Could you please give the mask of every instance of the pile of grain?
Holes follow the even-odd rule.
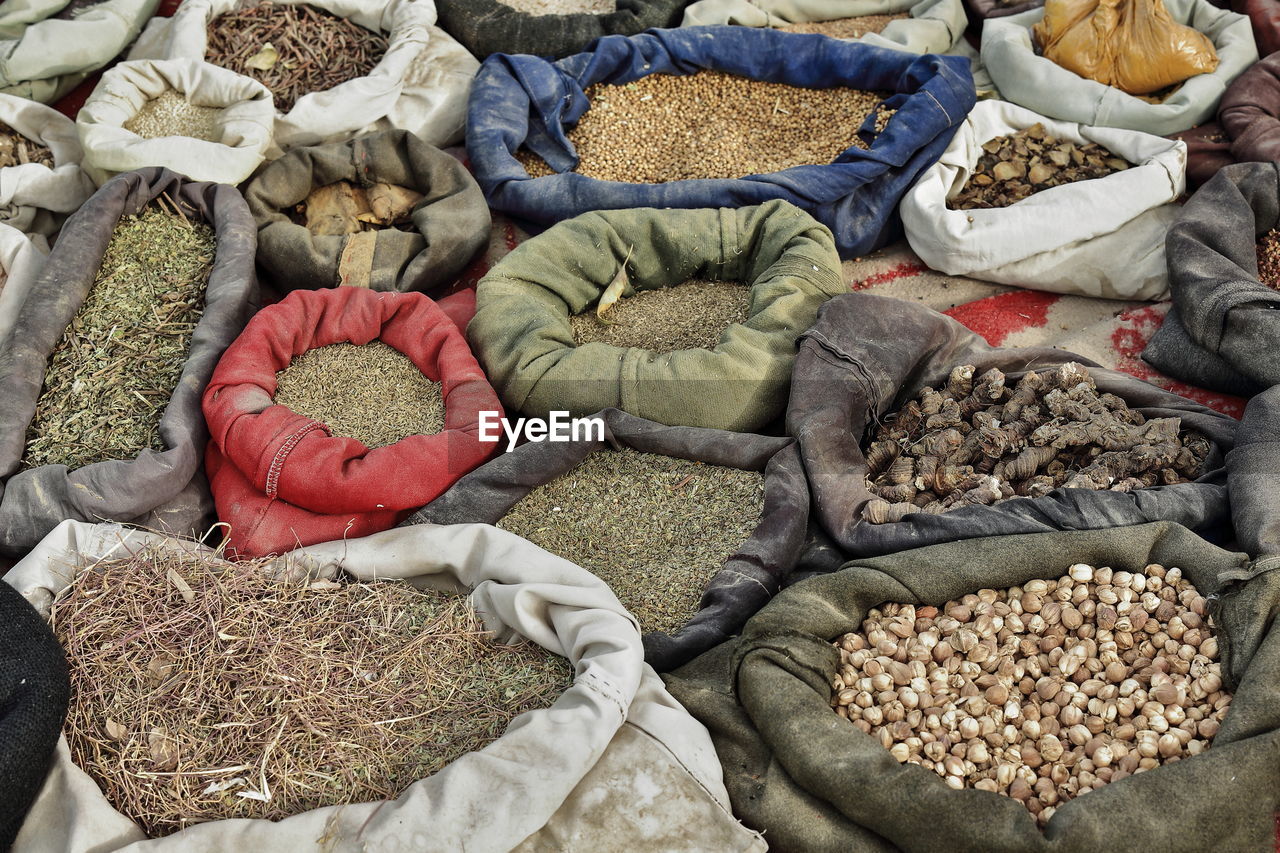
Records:
[[[1280,229],[1272,229],[1257,240],[1256,249],[1259,278],[1260,282],[1274,289],[1280,290]]]
[[[190,137],[212,142],[220,142],[222,137],[221,119],[224,108],[195,105],[188,100],[185,95],[173,89],[167,89],[159,95],[147,101],[134,116],[124,123],[123,128],[146,139],[174,136]]]
[[[445,407],[440,383],[429,379],[410,359],[398,350],[380,341],[362,345],[340,343],[311,349],[292,359],[290,365],[278,373],[274,401],[305,417],[325,423],[332,435],[357,439],[372,449],[393,444],[411,435],[431,435],[441,432],[445,422]]]
[[[1207,750],[1229,707],[1232,696],[1224,690],[1217,642],[1207,622],[1207,602],[1176,568],[1150,565],[1135,574],[1077,564],[1057,580],[1037,580],[1003,590],[985,589],[938,607],[889,604],[870,610],[860,630],[835,640],[842,664],[832,683],[836,712],[879,740],[897,760],[934,770],[952,789],[970,787],[1006,795],[1024,803],[1043,827],[1063,803],[1103,786]]]
[[[626,449],[594,452],[573,470],[527,494],[497,524],[594,573],[606,582],[645,631],[675,631],[695,614],[707,582],[753,533],[763,512],[763,476],[758,473]]]
[[[810,89],[769,82],[758,81],[714,71],[703,71],[689,75],[653,74],[624,85],[596,84],[585,89],[591,106],[567,135],[581,158],[576,173],[603,180],[648,183],[705,178],[734,178],[777,171],[799,165],[828,164],[849,147],[868,148],[856,131],[888,94],[847,88]],[[516,156],[534,178],[554,173],[533,153],[523,149]],[[881,129],[890,116],[881,111]]]
[[[7,124],[0,122],[0,168],[35,163],[41,164],[51,169],[56,166],[50,149],[27,138]]]
[[[138,822],[149,835],[163,835],[203,821],[227,818],[279,819],[318,807],[397,797],[407,786],[499,737],[516,714],[550,705],[572,680],[566,661],[534,646],[506,647],[493,645],[465,597],[420,591],[399,582],[290,584],[266,577],[259,563],[235,563],[157,546],[130,558],[106,561],[83,573],[54,607],[53,626],[70,662],[72,697],[65,729],[73,760],[93,778],[116,809]]]
[[[738,282],[691,280],[674,286],[640,291],[633,296],[616,302],[602,321],[592,309],[570,318],[576,345],[598,342],[620,347],[636,347],[660,353],[689,349],[715,349],[728,326],[747,321],[751,292],[750,287]]]
[[[892,21],[908,19],[908,13],[870,15],[815,22],[794,23],[778,28],[784,31],[796,33],[813,33],[825,35],[832,38],[847,39],[858,38],[869,33],[881,33]]]

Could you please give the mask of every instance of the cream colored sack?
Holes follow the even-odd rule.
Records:
[[[39,235],[29,236],[9,226],[0,224],[0,344],[4,340],[15,324],[21,306],[34,281],[43,267],[49,248],[44,238]]]
[[[53,170],[37,162],[0,168],[0,222],[24,232],[53,236],[60,223],[48,213],[71,214],[94,192],[94,186],[82,168],[82,150],[73,121],[51,107],[14,95],[0,94],[0,120],[33,142],[49,148],[54,160]]]

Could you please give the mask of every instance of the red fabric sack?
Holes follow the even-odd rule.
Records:
[[[495,454],[500,444],[479,442],[479,413],[503,410],[460,330],[474,307],[474,297],[464,293],[438,303],[419,293],[396,293],[343,287],[313,291],[299,290],[260,312],[221,358],[202,401],[211,436],[206,455],[206,467],[220,520],[229,524],[229,552],[238,557],[261,556],[334,539],[364,536],[389,528],[448,489],[459,478]],[[310,349],[341,342],[362,345],[378,339],[408,356],[429,379],[441,382],[445,403],[445,428],[437,435],[409,437],[387,447],[371,449],[357,439],[333,437],[325,425],[273,403],[277,372],[287,367],[293,357]]]

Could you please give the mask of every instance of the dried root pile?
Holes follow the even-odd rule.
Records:
[[[878,429],[866,452],[868,487],[877,497],[866,504],[861,516],[872,524],[897,521],[915,512],[940,513],[970,505],[988,505],[1013,496],[1040,497],[1059,487],[1122,491],[1186,482],[1198,477],[1211,446],[1207,438],[1193,432],[1182,433],[1180,418],[1147,419],[1114,394],[1099,393],[1087,369],[1073,361],[1051,371],[1027,373],[1010,389],[1002,372],[993,368],[975,378],[973,365],[957,366],[942,388],[926,387]]]
[[[28,139],[20,133],[4,123],[0,121],[0,168],[34,163],[38,163],[51,169],[55,167],[54,158],[49,148]]]

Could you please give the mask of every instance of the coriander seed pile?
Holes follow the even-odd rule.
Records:
[[[762,516],[764,487],[762,474],[627,449],[595,451],[570,472],[532,491],[515,505],[496,525],[596,574],[609,585],[624,606],[637,618],[643,631],[675,631],[695,614],[707,582],[753,533]]]
[[[633,296],[614,303],[605,320],[599,319],[592,309],[570,318],[576,345],[598,342],[620,347],[637,347],[659,353],[698,348],[713,349],[718,345],[722,334],[729,326],[747,321],[751,292],[749,286],[736,282],[691,280],[674,286],[640,291]]]
[[[1231,695],[1224,690],[1216,640],[1208,623],[1206,601],[1177,569],[1151,564],[1139,573],[1076,564],[1057,580],[1035,580],[1003,590],[984,589],[938,607],[890,604],[870,609],[860,629],[835,640],[842,663],[832,682],[836,713],[879,740],[898,761],[920,765],[939,774],[951,788],[974,787],[1023,801],[1042,827],[1063,803],[1110,783],[1207,750],[1230,705]]]
[[[222,137],[221,119],[225,108],[194,105],[181,93],[173,89],[167,89],[159,95],[148,100],[122,127],[146,139],[176,136],[190,137],[212,142],[220,142]]]
[[[311,349],[293,358],[289,366],[277,373],[277,387],[274,400],[298,414],[325,423],[332,436],[355,438],[372,449],[390,445],[410,436],[437,434],[445,427],[445,407],[440,383],[429,379],[410,359],[398,350],[380,341],[362,345],[340,343]]]
[[[811,89],[749,79],[716,71],[701,71],[691,75],[652,74],[625,85],[596,84],[585,89],[591,107],[567,134],[581,159],[575,172],[596,179],[637,183],[655,183],[698,178],[734,178],[777,171],[799,165],[828,164],[849,147],[868,148],[856,133],[867,116],[875,111],[887,93],[844,88]],[[554,174],[543,160],[525,149],[516,155],[532,177]],[[892,113],[881,112],[878,128],[882,130]]]
[[[1274,289],[1280,289],[1280,229],[1272,229],[1257,240],[1256,249],[1259,281],[1263,284]]]
[[[869,33],[881,33],[892,21],[905,19],[910,16],[906,13],[880,15],[870,15],[837,19],[826,21],[795,23],[778,28],[784,31],[796,33],[814,33],[842,39],[857,38]]]

